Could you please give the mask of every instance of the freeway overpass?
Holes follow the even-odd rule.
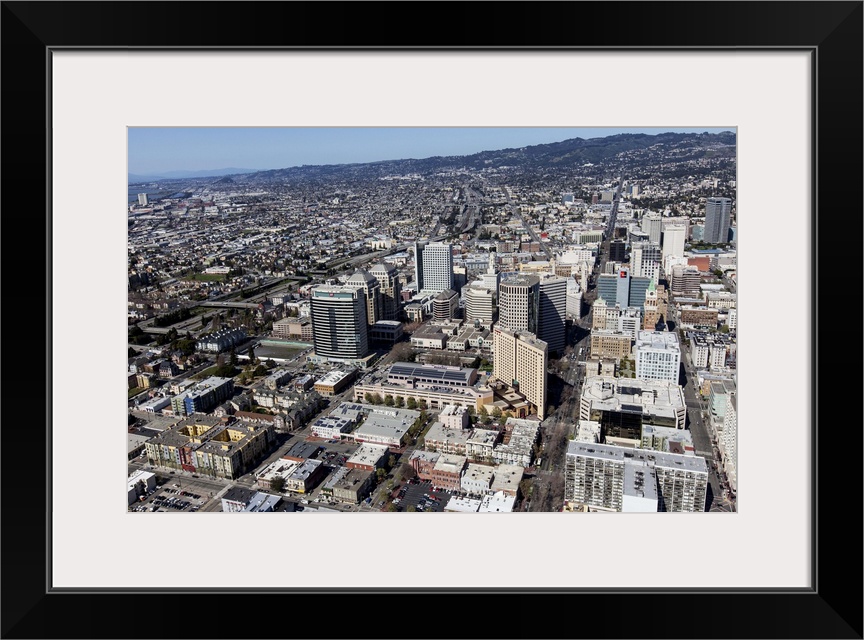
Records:
[[[225,308],[248,309],[257,309],[259,303],[240,302],[218,301],[209,301],[205,302],[201,302],[194,306],[205,307]]]

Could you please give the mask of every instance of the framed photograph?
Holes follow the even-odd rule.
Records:
[[[819,339],[830,323],[820,322],[819,284],[844,272],[861,273],[862,79],[862,2],[543,3],[374,5],[370,3],[146,3],[2,2],[3,89],[4,361],[2,628],[3,638],[370,636],[862,638],[861,518],[856,512],[862,475],[856,399],[820,391],[819,382],[855,376]],[[737,148],[738,340],[738,504],[735,513],[439,515],[359,513],[333,518],[128,513],[123,494],[126,404],[120,404],[118,369],[129,346],[126,323],[128,280],[129,131],[144,128],[229,128],[678,128],[735,131]],[[434,616],[411,615],[419,601],[442,609]]]

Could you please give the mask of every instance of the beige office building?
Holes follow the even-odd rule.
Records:
[[[590,351],[591,358],[616,358],[614,359],[629,358],[631,351],[631,336],[627,333],[619,331],[603,330],[592,330],[591,334]]]
[[[545,416],[545,411],[548,357],[548,345],[529,332],[518,332],[496,327],[493,333],[494,360],[493,365],[493,377],[518,390],[535,409],[541,421]]]

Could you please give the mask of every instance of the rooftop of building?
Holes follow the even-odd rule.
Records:
[[[605,444],[595,444],[570,441],[568,445],[567,456],[577,456],[624,462],[627,461],[646,462],[655,466],[668,469],[679,469],[691,472],[708,474],[707,460],[700,456],[692,456],[649,450],[628,448]]]
[[[442,454],[436,452],[432,452],[420,450],[415,450],[412,454],[409,459],[410,461],[417,460],[425,461],[431,463],[435,463]]]
[[[357,490],[366,483],[373,472],[362,469],[346,469],[347,473],[342,474],[332,482],[328,481],[329,487],[333,489],[348,490]]]
[[[348,459],[346,463],[369,466],[376,466],[382,458],[388,454],[389,450],[387,446],[368,443],[363,443]]]
[[[656,471],[647,461],[631,459],[629,463],[624,465],[623,484],[623,495],[654,500],[658,499]]]
[[[427,444],[431,441],[464,446],[471,437],[471,432],[467,429],[457,428],[455,429],[446,427],[442,422],[434,422],[425,435],[425,440]]]
[[[325,375],[325,376],[318,380],[316,384],[326,385],[325,386],[337,384],[352,374],[353,373],[340,370],[332,370]]]
[[[296,480],[305,480],[317,470],[323,464],[320,460],[308,459],[299,464],[289,475],[290,478]]]
[[[491,486],[492,492],[503,491],[517,491],[525,471],[523,467],[517,465],[505,464],[499,464],[494,467],[493,472],[494,477]]]
[[[680,346],[678,336],[676,332],[666,332],[641,330],[637,332],[636,348],[641,348],[662,349],[676,351],[680,351]]]
[[[594,376],[586,379],[583,386],[582,399],[590,400],[594,403],[615,400],[622,404],[649,405],[663,405],[681,408],[684,404],[683,392],[680,386],[673,382],[658,380],[644,380],[632,378],[616,378],[609,376]]]
[[[499,436],[499,432],[495,430],[483,429],[475,429],[467,441],[468,444],[481,445],[489,446],[495,444]]]
[[[372,283],[377,282],[377,279],[371,274],[367,271],[362,269],[357,269],[347,281],[349,283]]]
[[[539,284],[540,280],[538,276],[530,274],[516,273],[509,272],[507,273],[502,273],[501,278],[500,285],[507,286],[525,286],[529,287]]]
[[[479,513],[489,513],[502,512],[507,513],[512,512],[516,499],[516,495],[507,495],[503,491],[488,495],[482,498],[481,504],[478,510]]]
[[[459,475],[467,463],[467,457],[463,456],[448,454],[441,454],[439,458],[436,460],[433,471]]]

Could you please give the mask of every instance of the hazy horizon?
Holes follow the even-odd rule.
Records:
[[[487,151],[552,143],[574,138],[598,138],[627,133],[716,133],[734,131],[734,127],[647,127],[637,128],[569,127],[129,127],[128,132],[128,174],[145,177],[181,172],[206,172],[233,169],[260,171],[308,165],[348,164],[448,156],[461,156]]]

